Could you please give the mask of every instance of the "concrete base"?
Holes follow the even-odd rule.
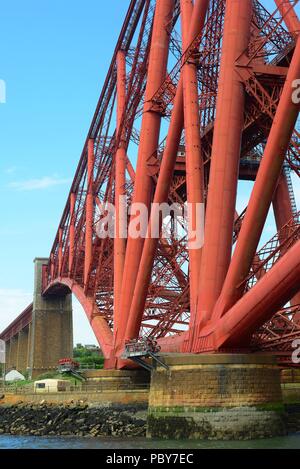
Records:
[[[222,354],[208,355],[178,354],[170,354],[161,356],[170,369],[159,366],[152,372],[149,401],[147,437],[152,438],[175,439],[201,439],[234,440],[264,438],[286,434],[283,418],[283,407],[280,380],[280,371],[273,357],[264,355]]]

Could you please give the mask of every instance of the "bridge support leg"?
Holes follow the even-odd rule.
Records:
[[[277,229],[279,231],[286,225],[293,216],[293,210],[286,176],[283,172],[279,180],[273,199],[273,206]],[[291,299],[291,304],[292,306],[300,304],[300,291]],[[298,323],[300,322],[300,313],[297,313],[293,319]],[[285,241],[283,238],[281,242]],[[282,255],[285,252],[281,252]]]
[[[17,336],[15,336],[10,339],[9,353],[8,366],[7,368],[8,370],[17,368],[17,354],[18,344],[18,340]]]
[[[199,275],[201,260],[202,245],[195,247],[195,235],[197,228],[197,208],[200,204],[204,204],[204,171],[201,147],[199,103],[196,60],[191,57],[189,61],[184,65],[183,70],[184,121],[185,135],[186,157],[186,173],[187,199],[190,208],[188,236],[189,256],[190,301],[191,315],[194,314],[197,302],[198,292]],[[182,29],[183,49],[184,53],[190,45],[189,34],[193,11],[193,2],[190,0],[181,0]]]
[[[170,20],[171,20],[174,8],[174,1],[170,0],[157,0],[156,5],[151,44],[151,52],[149,57],[147,85],[145,92],[145,102],[140,135],[140,142],[137,160],[135,183],[132,201],[134,204],[141,203],[145,205],[149,211],[153,190],[153,185],[148,165],[151,158],[156,153],[159,141],[160,128],[161,124],[161,110],[152,102],[152,98],[159,88],[165,79],[166,75],[168,58],[170,36],[167,25]],[[125,333],[127,326],[129,314],[144,243],[144,237],[133,238],[129,234],[127,242],[122,284],[122,288],[119,305],[119,319],[120,319],[116,333],[116,348],[118,354],[121,351],[125,340]],[[131,213],[131,222],[135,219],[137,215]]]
[[[17,370],[23,374],[27,369],[27,360],[28,348],[29,332],[29,328],[27,327],[18,333],[17,352],[17,360],[16,364]]]
[[[9,340],[5,342],[5,363],[6,371],[10,369],[10,340]]]
[[[282,416],[283,408],[280,381],[280,370],[273,357],[253,354],[219,354],[215,355],[173,354],[167,354],[163,359],[168,366],[167,370],[158,364],[152,373],[149,401],[147,437],[151,438],[170,439],[202,439],[233,440],[262,438],[285,434],[285,429]]]
[[[29,371],[32,378],[47,372],[56,370],[60,358],[72,357],[73,343],[72,310],[72,305],[71,294],[42,296],[42,266],[48,263],[48,259],[35,259],[35,283],[34,288],[33,311],[30,338]]]
[[[197,315],[191,315],[190,336],[186,351],[192,350],[197,352],[199,329],[209,320],[221,290],[230,262],[232,250],[232,241],[238,178],[238,169],[240,157],[241,138],[244,121],[245,93],[244,88],[236,69],[236,62],[249,44],[251,18],[252,14],[252,1],[227,0],[226,4],[225,21],[218,94],[211,160],[211,164],[205,223],[205,243],[202,251]]]
[[[300,39],[298,39],[281,96],[262,159],[248,205],[232,258],[213,317],[214,320],[224,315],[243,295],[243,280],[248,276],[265,223],[273,197],[283,168],[284,160],[300,110],[300,103],[292,101],[293,83],[300,75]]]
[[[30,355],[32,339],[32,323],[30,323],[28,327],[28,335],[27,352],[27,362],[26,369],[29,370],[30,370]]]

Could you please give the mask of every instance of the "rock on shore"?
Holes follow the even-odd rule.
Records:
[[[0,434],[28,435],[45,436],[43,435],[86,436],[143,437],[146,435],[146,429],[147,407],[139,404],[135,405],[90,405],[83,403],[60,404],[62,405],[43,403],[37,404],[21,403],[17,405],[9,406],[3,404],[0,408]]]

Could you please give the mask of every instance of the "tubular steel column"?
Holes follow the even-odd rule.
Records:
[[[279,181],[274,194],[273,200],[273,204],[274,214],[278,232],[293,216],[293,212],[291,204],[287,182],[285,175],[282,173],[279,179]]]
[[[85,241],[85,250],[84,273],[84,282],[85,288],[87,287],[89,271],[91,266],[92,258],[92,252],[93,230],[93,213],[94,209],[93,194],[93,183],[94,161],[94,140],[89,138],[88,145],[88,154],[87,177],[87,185],[86,208],[86,218]]]
[[[75,234],[75,206],[76,196],[73,192],[70,195],[70,217],[69,238],[69,275],[71,274],[74,258],[74,254]]]
[[[285,174],[283,172],[280,177],[273,199],[273,206],[276,223],[278,233],[289,221],[293,216],[293,211],[290,198],[289,190]],[[291,300],[291,306],[300,304],[300,291]],[[297,320],[298,322],[300,319],[300,314],[296,314]]]
[[[166,146],[163,155],[154,197],[154,207],[167,201],[176,161],[177,154],[183,127],[183,81],[181,76],[178,84],[167,137]],[[147,235],[144,245],[135,288],[126,330],[126,339],[132,339],[138,337],[146,300],[155,255],[158,243],[158,239],[151,236],[149,227]],[[197,0],[193,10],[189,40],[190,44],[198,34],[202,31],[204,24],[208,6],[209,0]],[[157,211],[152,207],[149,225],[151,228],[151,220],[156,219]]]
[[[190,207],[188,233],[189,261],[190,295],[190,309],[194,312],[197,302],[199,277],[201,258],[201,248],[193,246],[193,239],[191,239],[191,234],[196,233],[197,223],[197,204],[204,204],[204,185],[203,162],[201,150],[200,123],[197,68],[196,64],[192,56],[183,68],[183,88],[184,110],[185,143],[186,149],[186,169],[187,201]],[[183,51],[187,50],[190,44],[189,37],[189,33],[193,10],[193,4],[192,0],[181,0],[182,37]]]
[[[152,98],[163,82],[166,76],[170,37],[167,27],[171,19],[174,8],[174,0],[157,0],[155,13],[150,52],[144,110],[141,130],[133,197],[132,203],[142,203],[149,209],[153,190],[151,177],[147,169],[147,161],[156,151],[158,146],[161,120],[160,110],[153,108]],[[142,252],[144,241],[142,237],[135,239],[128,236],[122,286],[122,290],[120,300],[120,321],[116,332],[117,336],[117,346],[123,343],[127,321]]]
[[[275,0],[275,1],[280,12],[288,29],[291,34],[298,34],[300,31],[300,23],[297,15],[290,1],[288,0]]]
[[[255,286],[238,301],[216,325],[216,337],[215,344],[219,347],[226,345],[230,347],[247,346],[251,337],[251,334],[274,315],[274,311],[278,310],[299,290],[300,268],[300,241],[298,241],[266,274]]]
[[[244,109],[245,95],[244,88],[235,68],[236,62],[240,56],[246,49],[249,43],[252,12],[252,0],[227,0],[226,5],[223,43],[215,123],[207,204],[204,244],[201,268],[197,316],[191,317],[191,329],[197,324],[206,322],[210,318],[214,306],[221,291],[231,258],[232,242],[240,154],[241,138],[244,120]]]
[[[143,314],[155,255],[159,239],[151,236],[151,221],[157,219],[157,211],[153,208],[160,204],[167,201],[168,195],[174,169],[183,126],[183,105],[182,82],[180,81],[177,91],[168,134],[167,138],[166,147],[164,152],[157,183],[153,204],[151,211],[147,235],[144,245],[140,264],[137,277],[126,330],[125,338],[126,340],[138,337]]]
[[[241,296],[243,292],[243,286],[238,287],[248,274],[259,242],[264,225],[281,172],[287,150],[298,116],[300,105],[292,102],[292,96],[294,89],[292,85],[294,80],[300,77],[300,42],[298,39],[297,44],[279,103],[256,179],[245,216],[238,239],[236,247],[218,304],[215,313],[216,318],[225,313]]]
[[[124,131],[120,138],[120,142],[119,147],[116,153],[115,170],[115,228],[114,251],[114,334],[117,329],[119,320],[119,304],[122,285],[122,281],[125,258],[126,246],[126,240],[124,236],[127,221],[125,211],[125,218],[122,210],[121,201],[126,195],[125,186],[126,180],[125,176],[127,163],[126,150],[124,139]],[[126,57],[124,51],[119,51],[117,55],[117,135],[119,135],[123,115],[125,111],[126,99]]]

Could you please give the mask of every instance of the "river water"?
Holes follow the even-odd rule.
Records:
[[[289,435],[285,437],[248,441],[230,442],[202,441],[170,441],[138,439],[89,438],[67,437],[46,437],[24,436],[0,435],[0,449],[148,449],[238,449],[300,449],[300,431],[296,434]]]

